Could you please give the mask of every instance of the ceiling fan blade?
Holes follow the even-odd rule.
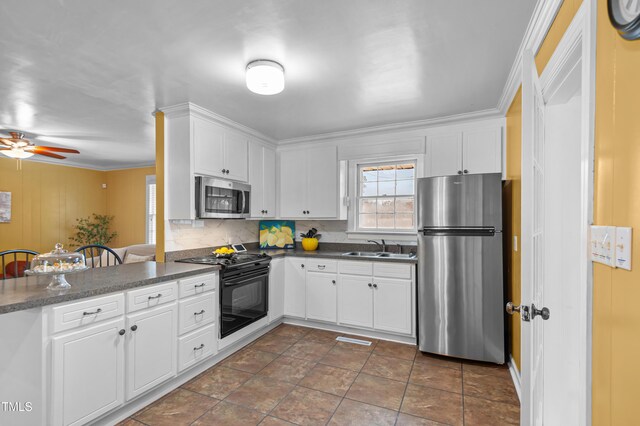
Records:
[[[45,151],[56,152],[73,153],[77,154],[81,153],[79,151],[75,149],[61,148],[56,147],[40,146],[31,146],[27,148],[30,152],[36,149]]]
[[[0,143],[6,146],[12,147],[12,144],[10,140],[11,139],[1,138],[0,138]]]
[[[45,151],[35,149],[28,152],[32,152],[32,153],[45,156],[58,159],[65,159],[66,157],[60,155]]]

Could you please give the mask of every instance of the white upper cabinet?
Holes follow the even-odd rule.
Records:
[[[249,143],[249,182],[251,186],[251,202],[250,209],[251,217],[256,218],[271,218],[276,216],[276,155],[275,151],[256,142]]]
[[[248,180],[248,138],[222,126],[199,117],[192,117],[192,128],[194,160],[194,173],[198,174],[218,177],[245,182]]]
[[[338,169],[337,150],[335,146],[322,146],[311,148],[307,147],[285,150],[280,153],[280,216],[286,218],[318,218],[335,219],[338,215]]]
[[[458,130],[454,129],[447,133],[428,135],[426,139],[426,145],[425,176],[444,176],[470,174],[502,173],[502,146],[502,126],[498,125],[489,126],[485,125],[476,127],[468,127]]]

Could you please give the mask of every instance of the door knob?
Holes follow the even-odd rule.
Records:
[[[464,171],[465,174],[468,174],[469,172],[466,168]]]
[[[121,336],[125,334],[126,330],[125,332],[125,329],[121,329],[120,331],[119,329],[119,335],[121,335]]]
[[[134,324],[135,325],[131,326],[131,331],[136,331],[138,327],[138,326]]]
[[[528,322],[530,320],[529,307],[524,305],[515,305],[511,302],[507,302],[505,309],[508,314],[513,315],[518,312],[521,316],[522,321]]]
[[[373,288],[377,288],[378,286],[375,282],[373,285]]]
[[[458,175],[462,175],[463,173],[460,169],[458,172]]]
[[[550,311],[548,308],[544,307],[541,309],[537,309],[535,305],[535,304],[532,303],[531,308],[531,317],[532,319],[536,317],[537,316],[541,316],[543,320],[548,320],[550,316]]]
[[[508,314],[512,315],[517,312],[518,313],[520,313],[521,309],[521,306],[519,305],[515,305],[511,302],[508,302],[505,309]]]

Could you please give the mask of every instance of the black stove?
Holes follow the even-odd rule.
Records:
[[[260,254],[235,254],[228,257],[217,257],[213,255],[209,256],[189,258],[175,261],[177,262],[210,265],[219,265],[223,269],[235,269],[248,266],[257,266],[267,264],[271,261],[271,257],[264,253]]]

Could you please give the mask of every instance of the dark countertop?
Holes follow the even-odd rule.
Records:
[[[320,250],[312,251],[306,251],[299,249],[270,249],[266,250],[249,250],[248,253],[265,253],[273,258],[286,257],[297,257],[324,258],[342,260],[366,261],[404,263],[417,264],[417,257],[411,258],[382,258],[349,256],[344,256],[345,251]]]
[[[117,292],[148,285],[217,271],[219,267],[213,266],[179,263],[168,263],[142,262],[92,269],[82,272],[69,274],[65,276],[71,287],[63,290],[50,290],[46,288],[51,279],[51,276],[32,276],[14,279],[0,280],[0,314],[23,310],[106,294]]]

